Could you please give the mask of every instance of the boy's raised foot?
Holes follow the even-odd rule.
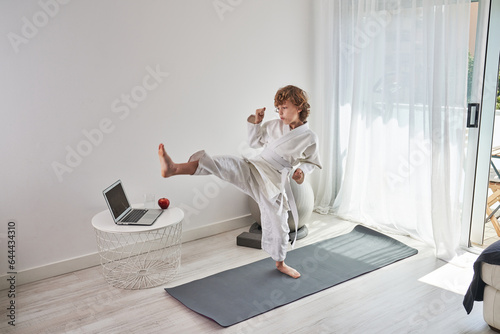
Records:
[[[165,151],[163,143],[159,145],[158,155],[160,160],[161,170],[161,176],[165,178],[166,178],[173,175],[174,173],[175,164]]]

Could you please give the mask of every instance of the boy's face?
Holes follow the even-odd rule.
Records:
[[[285,100],[282,104],[278,106],[276,110],[279,114],[281,120],[287,125],[298,125],[302,123],[300,120],[299,116],[300,110],[288,100]]]

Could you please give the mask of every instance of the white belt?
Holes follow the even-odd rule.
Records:
[[[292,242],[292,249],[295,245],[295,242],[297,237],[298,221],[298,212],[297,208],[292,191],[289,178],[290,173],[293,167],[290,163],[277,154],[271,149],[266,148],[262,151],[261,156],[264,160],[272,165],[276,170],[280,171],[281,175],[281,187],[280,191],[282,198],[278,212],[278,214],[281,214],[283,209],[283,202],[287,200],[291,211],[295,226],[295,236]]]

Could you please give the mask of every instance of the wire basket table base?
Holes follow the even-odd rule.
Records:
[[[182,224],[180,223],[167,226],[151,231],[112,233],[95,229],[98,248],[101,259],[103,274],[108,283],[116,287],[126,289],[141,289],[159,286],[173,279],[176,275],[180,266],[181,250],[181,240]]]

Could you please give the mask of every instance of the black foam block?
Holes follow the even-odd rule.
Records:
[[[237,245],[240,246],[250,247],[252,248],[261,249],[261,236],[263,236],[259,233],[254,233],[244,232],[237,236]]]

